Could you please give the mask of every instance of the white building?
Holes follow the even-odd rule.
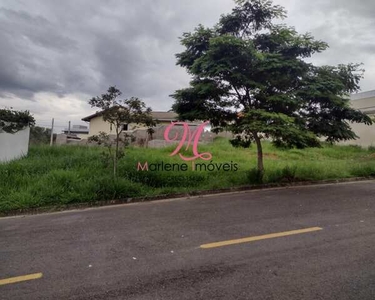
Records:
[[[375,90],[371,90],[373,91],[364,92],[351,95],[351,104],[353,108],[358,109],[372,117],[375,117]],[[353,130],[360,139],[343,142],[340,144],[354,144],[366,147],[371,146],[375,146],[375,124],[371,126],[355,123],[351,125]]]

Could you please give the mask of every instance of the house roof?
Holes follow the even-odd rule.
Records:
[[[364,92],[351,95],[351,102],[353,107],[362,111],[363,113],[373,115],[371,114],[375,114],[375,90],[371,90],[371,91]]]
[[[371,90],[371,91],[357,93],[350,96],[351,100],[357,100],[371,98],[375,97],[375,90]]]
[[[70,129],[70,133],[83,133],[81,134],[89,133],[89,129],[79,129],[74,128]],[[66,128],[62,131],[67,132],[69,132],[69,129],[67,128]]]
[[[81,125],[74,125],[70,128],[70,132],[73,133],[89,133],[89,128],[87,126]],[[69,132],[69,128],[64,128],[63,132]]]
[[[170,112],[154,111],[156,112],[151,112],[152,117],[157,120],[162,121],[173,121],[178,120],[178,114],[174,112]]]
[[[83,121],[89,122],[90,120],[94,118],[102,115],[103,114],[102,110],[101,112],[97,112],[93,114],[88,116],[81,119]]]
[[[153,119],[161,121],[173,121],[178,120],[178,114],[174,112],[153,111],[152,111],[151,114],[153,118]],[[96,117],[101,116],[103,113],[103,111],[93,114],[88,116],[84,118],[82,118],[82,122],[83,121],[89,122],[92,119]]]

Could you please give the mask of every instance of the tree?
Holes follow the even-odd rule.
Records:
[[[314,39],[309,33],[300,35],[293,28],[273,23],[275,19],[282,19],[286,17],[286,12],[282,7],[265,0],[236,0],[236,5],[230,14],[222,15],[216,26],[209,28],[199,25],[193,33],[184,33],[180,42],[186,49],[177,55],[177,64],[185,68],[192,77],[190,87],[178,90],[171,96],[175,98],[173,109],[180,115],[181,119],[194,120],[210,120],[217,131],[225,128],[237,135],[232,142],[235,146],[249,145],[249,141],[256,143],[258,156],[258,175],[261,180],[264,172],[262,146],[261,139],[270,138],[276,146],[302,148],[310,146],[320,146],[319,138],[323,137],[329,142],[356,138],[348,122],[362,122],[371,125],[371,119],[359,111],[351,108],[349,102],[349,94],[359,90],[359,83],[363,73],[358,64],[340,65],[336,67],[330,66],[316,66],[304,60],[316,53],[324,51],[328,46],[325,42]]]
[[[37,126],[33,126],[35,127],[31,127],[30,132],[30,144],[49,144],[50,142],[51,133],[51,129]]]
[[[29,111],[17,111],[12,109],[14,108],[9,108],[11,109],[0,109],[0,133],[3,132],[13,134],[29,126],[31,127],[35,125],[35,120],[33,116],[31,115]]]
[[[113,161],[113,173],[115,178],[117,175],[117,171],[118,159],[120,159],[122,155],[120,144],[127,141],[125,139],[120,139],[124,129],[124,125],[133,123],[134,124],[143,124],[150,127],[154,125],[154,122],[151,115],[151,108],[147,107],[143,101],[136,97],[132,97],[129,99],[118,99],[122,93],[114,86],[110,86],[106,93],[89,100],[89,104],[93,107],[101,109],[100,113],[102,114],[104,121],[109,123],[112,131],[114,129],[115,137],[114,141],[115,145],[115,151],[110,151]],[[101,135],[91,137],[91,140],[101,143],[107,146],[111,146],[110,137],[104,134],[99,134]]]

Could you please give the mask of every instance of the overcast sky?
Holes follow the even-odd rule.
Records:
[[[69,120],[78,125],[81,118],[95,112],[87,103],[88,99],[104,92],[111,85],[116,85],[123,93],[124,97],[136,96],[141,98],[155,110],[169,110],[173,102],[169,96],[177,89],[186,87],[190,79],[185,70],[175,65],[175,54],[182,50],[178,38],[184,32],[191,31],[200,23],[210,26],[216,23],[221,14],[230,12],[234,5],[233,0],[106,0],[0,0],[0,106],[32,111],[39,125],[47,125],[54,116],[56,124],[62,128]],[[284,22],[295,27],[299,33],[311,32],[315,38],[328,42],[330,49],[312,59],[313,63],[334,65],[341,63],[362,62],[366,71],[361,87],[364,92],[375,88],[375,0],[279,0],[273,2],[286,7],[289,16]]]

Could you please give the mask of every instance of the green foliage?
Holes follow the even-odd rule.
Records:
[[[248,182],[250,182],[256,184],[261,184],[263,181],[263,175],[257,168],[253,168],[247,172],[247,178]]]
[[[12,108],[10,109],[0,109],[0,133],[3,132],[9,133],[13,134],[23,129],[28,126],[32,127],[33,126],[35,125],[35,120],[33,116],[31,115],[29,111],[18,111],[12,109]]]
[[[136,138],[132,135],[128,135],[130,134],[123,133],[116,138],[116,141],[110,137],[110,135],[104,132],[99,132],[99,134],[97,135],[90,136],[88,139],[89,142],[93,142],[100,146],[104,146],[107,150],[107,151],[102,152],[103,163],[108,167],[112,161],[113,166],[116,162],[114,161],[115,157],[118,161],[125,156],[125,147],[129,146]],[[114,150],[114,145],[117,140],[120,146],[117,150],[116,157],[114,154],[115,148]]]
[[[109,123],[113,126],[115,131],[121,133],[123,125],[132,123],[139,124],[144,124],[148,126],[153,126],[154,122],[151,115],[151,108],[146,106],[144,102],[138,98],[132,97],[129,99],[119,99],[122,93],[116,87],[112,86],[108,89],[106,94],[102,94],[100,97],[95,97],[89,100],[89,104],[93,107],[99,108],[104,120]]]
[[[114,86],[108,88],[107,93],[100,95],[89,100],[89,104],[93,107],[99,108],[104,121],[108,122],[115,133],[115,138],[113,143],[108,134],[101,132],[99,135],[91,137],[91,141],[94,141],[107,147],[108,149],[108,154],[103,156],[105,160],[111,159],[113,163],[113,174],[116,178],[117,172],[118,160],[124,156],[124,147],[128,145],[128,138],[126,137],[122,139],[123,126],[130,123],[143,124],[149,127],[155,126],[155,123],[151,115],[151,108],[146,106],[144,102],[138,98],[134,97],[127,99],[118,99],[122,95],[121,91]],[[113,144],[115,144],[114,150],[112,151]]]
[[[251,139],[247,136],[245,136],[237,135],[235,138],[230,140],[231,145],[236,148],[242,147],[243,148],[249,148],[251,145]]]
[[[155,130],[151,127],[150,126],[147,130],[147,133],[151,141],[153,139],[153,135],[155,132]]]
[[[50,143],[51,129],[37,126],[34,126],[30,128],[30,144],[36,144],[34,145],[43,144],[48,144]]]
[[[314,66],[304,60],[314,54],[324,51],[328,46],[325,42],[314,39],[309,33],[299,35],[294,28],[279,24],[275,24],[275,20],[286,16],[285,10],[269,1],[261,0],[236,0],[236,6],[231,13],[222,16],[217,24],[210,29],[200,25],[191,33],[184,33],[181,39],[181,43],[185,50],[177,55],[177,64],[185,68],[192,77],[189,88],[177,90],[172,96],[176,99],[173,108],[183,120],[210,120],[215,128],[229,128],[232,132],[245,139],[244,145],[247,146],[249,139],[256,142],[259,155],[258,162],[259,173],[263,173],[263,163],[261,139],[268,138],[274,141],[274,145],[285,148],[295,147],[300,148],[321,146],[318,138],[324,137],[328,142],[352,139],[356,137],[348,122],[371,124],[371,119],[360,111],[352,109],[349,104],[349,94],[358,91],[363,72],[359,64],[331,66]],[[241,144],[235,139],[232,144],[237,147]]]
[[[102,145],[106,147],[111,148],[112,144],[109,134],[106,133],[101,131],[98,135],[94,135],[89,137],[88,140],[90,142],[95,142],[99,145]]]
[[[171,148],[155,149],[129,147],[125,158],[119,161],[118,176],[114,181],[102,159],[103,148],[88,146],[68,146],[50,147],[45,145],[31,146],[27,157],[0,165],[0,213],[18,209],[52,206],[60,206],[77,203],[93,203],[97,201],[178,193],[191,193],[195,191],[228,188],[261,183],[285,183],[301,181],[347,178],[355,176],[375,176],[375,157],[371,152],[360,147],[325,145],[321,148],[291,149],[280,150],[267,141],[263,146],[266,171],[263,177],[255,167],[257,152],[255,148],[243,149],[239,148],[234,151],[227,139],[217,138],[213,144],[200,146],[202,151],[212,151],[214,163],[227,163],[231,161],[238,163],[238,171],[234,172],[216,171],[192,171],[190,167],[186,172],[137,171],[137,162],[156,163],[160,162],[181,164],[181,160],[175,157],[170,157]]]

